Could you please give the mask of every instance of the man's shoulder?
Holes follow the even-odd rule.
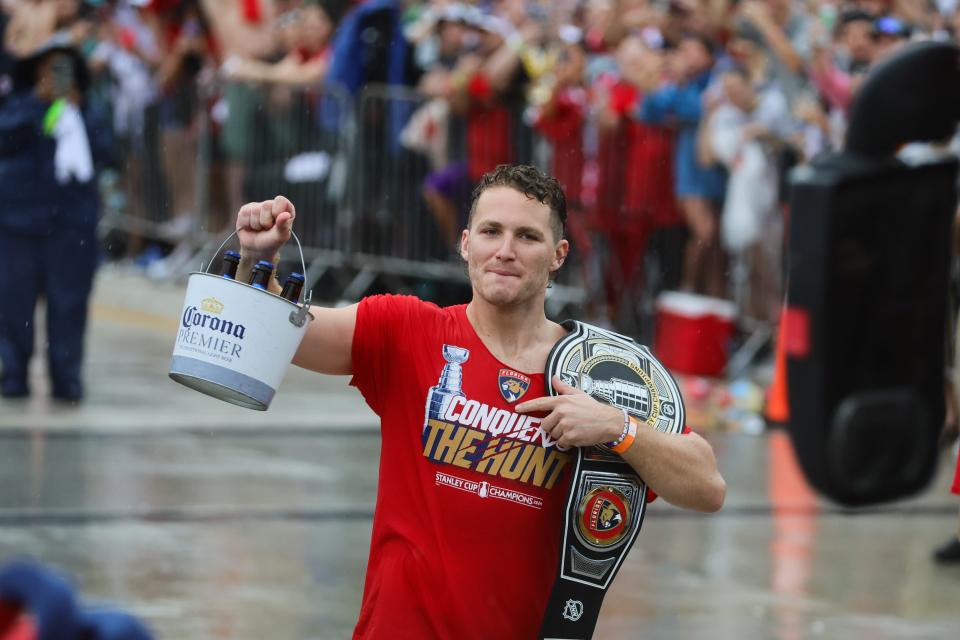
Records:
[[[465,305],[438,306],[436,303],[424,300],[414,295],[398,294],[378,294],[365,297],[360,302],[360,313],[378,316],[392,316],[396,318],[406,318],[421,322],[425,322],[431,319],[454,319],[461,315],[460,311]]]

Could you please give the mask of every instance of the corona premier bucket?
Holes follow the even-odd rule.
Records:
[[[190,274],[174,347],[169,376],[176,382],[229,403],[257,410],[267,409],[313,317],[309,312],[309,293],[300,305],[261,289],[203,270]]]

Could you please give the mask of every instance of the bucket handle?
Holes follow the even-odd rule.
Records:
[[[306,323],[308,317],[311,317],[308,311],[312,300],[312,290],[307,290],[306,285],[301,292],[302,306],[298,306],[297,310],[290,312],[289,320],[294,326],[301,327]],[[291,230],[291,234],[297,245],[303,270],[302,272],[305,277],[306,274],[306,265],[301,243],[296,233]],[[235,229],[219,246],[214,253],[214,257],[219,255],[224,246],[234,237],[238,235]],[[201,263],[201,271],[206,273],[213,263],[213,257],[205,267]]]

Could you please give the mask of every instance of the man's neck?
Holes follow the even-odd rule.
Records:
[[[466,309],[467,317],[476,332],[490,352],[500,360],[523,371],[532,371],[542,369],[549,349],[562,335],[562,328],[546,319],[542,302],[520,307],[496,307],[475,296]]]

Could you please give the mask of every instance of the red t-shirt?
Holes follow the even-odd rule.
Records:
[[[483,175],[502,164],[510,164],[514,162],[513,144],[511,136],[511,114],[507,108],[499,105],[474,105],[469,108],[466,120],[467,160],[469,178],[474,183],[479,182]]]
[[[353,382],[381,419],[382,441],[378,494],[364,594],[354,639],[450,638],[507,640],[536,638],[556,572],[558,548],[574,452],[560,451],[538,425],[540,418],[513,413],[515,402],[545,395],[544,375],[539,372],[517,372],[495,358],[485,347],[466,317],[465,306],[441,308],[408,296],[373,296],[360,302],[352,348]]]
[[[684,224],[674,195],[673,167],[674,135],[671,130],[663,127],[647,125],[629,116],[635,111],[641,95],[636,87],[621,80],[611,89],[610,100],[612,109],[627,120],[625,136],[623,187],[623,207],[627,215],[619,222],[632,221],[634,225],[650,229]]]
[[[551,173],[561,183],[568,201],[575,206],[580,205],[584,166],[583,137],[582,133],[587,107],[586,91],[580,87],[566,87],[557,91],[551,99],[553,109],[550,116],[540,116],[533,125],[552,145]]]

